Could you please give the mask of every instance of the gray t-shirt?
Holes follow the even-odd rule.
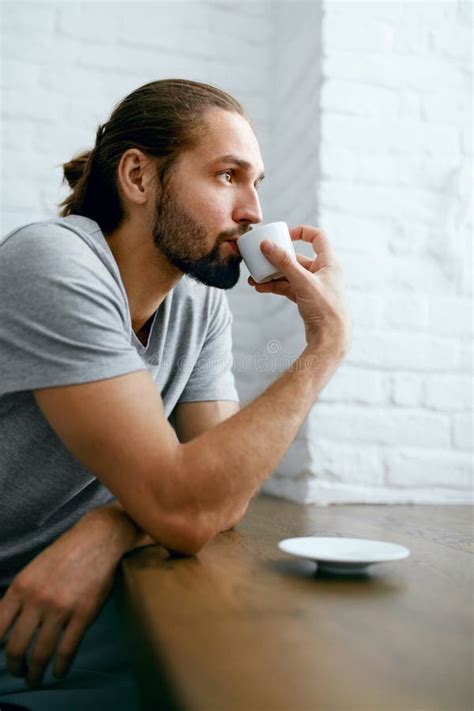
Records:
[[[36,405],[32,389],[89,382],[148,369],[163,399],[165,413],[168,419],[177,403],[207,400],[238,400],[232,371],[231,316],[225,293],[183,277],[165,299],[155,313],[146,347],[139,341],[132,329],[127,297],[115,259],[97,223],[81,216],[70,216],[27,225],[9,233],[0,245],[0,587],[8,584],[16,573],[43,548],[68,529],[89,510],[111,501],[115,497],[61,443]]]

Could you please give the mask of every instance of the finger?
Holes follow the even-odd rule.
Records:
[[[26,655],[28,647],[35,632],[41,621],[38,613],[24,611],[17,620],[14,627],[6,647],[7,668],[10,674],[14,676],[24,676],[26,671],[27,666]]]
[[[300,253],[296,253],[296,257],[298,261],[305,269],[309,270],[312,265],[313,265],[314,259]]]
[[[337,265],[337,259],[326,234],[323,230],[309,225],[301,225],[290,229],[290,235],[293,240],[301,240],[312,244],[314,250],[318,257],[318,267]]]
[[[5,595],[0,601],[0,641],[3,645],[6,643],[5,638],[8,632],[21,610],[21,601],[11,593],[9,589]]]
[[[291,286],[287,280],[272,280],[271,282],[267,282],[262,284],[257,284],[255,288],[259,293],[270,293],[285,296],[295,302],[296,302],[295,293]]]
[[[248,277],[248,283],[253,286],[259,286],[263,284],[272,283],[276,282],[281,281],[288,283],[288,281],[285,277],[281,277],[275,278],[268,282],[267,281],[261,282],[257,282],[252,278],[254,277]]]
[[[92,618],[76,617],[71,618],[57,649],[54,667],[54,675],[58,678],[64,677],[70,666],[87,627]]]
[[[295,255],[283,249],[272,241],[268,240],[263,240],[260,245],[261,251],[269,262],[278,269],[278,271],[295,287],[307,285],[308,273],[298,262]]]
[[[28,683],[32,685],[39,683],[44,673],[46,667],[53,654],[63,629],[63,624],[61,620],[57,618],[48,618],[43,624],[32,651],[28,659]]]

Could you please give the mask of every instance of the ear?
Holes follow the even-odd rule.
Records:
[[[155,161],[136,148],[131,148],[123,153],[119,162],[118,169],[118,180],[121,191],[126,200],[136,205],[145,205],[152,195],[154,198],[156,194],[156,172]]]

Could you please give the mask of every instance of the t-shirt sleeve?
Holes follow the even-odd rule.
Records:
[[[203,401],[225,400],[239,402],[239,398],[232,369],[233,364],[232,345],[232,316],[225,293],[221,290],[214,288],[209,311],[207,333],[197,360],[192,370],[186,385],[179,399],[179,403]]]
[[[42,223],[26,227],[10,236],[0,245],[0,394],[46,387],[89,382],[112,377],[147,368],[131,344],[127,330],[127,305],[117,280],[89,245],[76,235],[54,223]]]

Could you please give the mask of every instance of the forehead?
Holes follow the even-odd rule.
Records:
[[[222,156],[234,155],[251,164],[254,170],[259,173],[263,171],[263,163],[258,142],[250,125],[244,117],[237,113],[219,109],[211,109],[204,118],[204,130],[199,144],[187,152],[189,158],[199,163],[208,163]]]

